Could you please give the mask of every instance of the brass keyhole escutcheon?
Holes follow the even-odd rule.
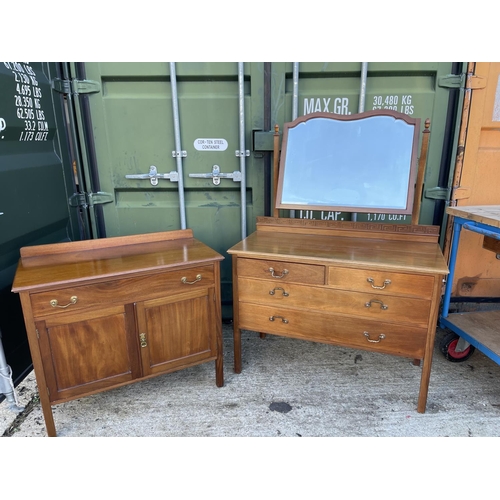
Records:
[[[141,348],[143,348],[147,347],[146,336],[146,334],[145,333],[141,333],[140,336],[140,344]]]

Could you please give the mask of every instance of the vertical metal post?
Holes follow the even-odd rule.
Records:
[[[367,76],[368,66],[368,62],[361,62],[361,74],[360,93],[358,107],[358,113],[362,113],[365,109],[366,89]],[[357,213],[351,213],[351,221],[357,221]]]
[[[240,186],[241,196],[241,228],[242,240],[246,237],[247,222],[246,217],[246,168],[245,129],[244,93],[244,63],[239,61],[238,66],[239,101],[239,156],[240,162],[241,182]]]
[[[299,71],[299,63],[294,61],[293,66],[293,84],[292,107],[292,121],[298,117],[298,93]],[[290,210],[290,218],[295,218],[295,210]]]
[[[361,65],[361,76],[360,95],[359,100],[358,111],[359,113],[364,112],[365,108],[366,90],[368,63],[366,62],[362,62]]]
[[[453,284],[453,280],[456,264],[456,259],[458,248],[462,224],[457,221],[457,218],[455,218],[454,227],[454,231],[452,241],[449,265],[449,273],[447,279],[443,301],[442,313],[442,317],[444,318],[448,317],[451,294],[451,289]]]
[[[293,66],[293,93],[292,116],[292,120],[295,120],[298,116],[298,93],[299,71],[299,63],[294,61]]]
[[[181,148],[180,129],[177,86],[175,62],[170,62],[170,76],[172,92],[173,120],[174,118],[175,148],[177,171],[179,175],[178,185],[180,212],[181,229],[186,229],[185,199],[184,196],[183,171],[182,163]]]
[[[0,330],[0,394],[5,394],[10,409],[17,412],[24,410],[24,407],[21,407],[18,403],[17,397],[12,380],[11,376],[12,372],[10,366],[7,364],[5,356],[1,339],[3,337]]]

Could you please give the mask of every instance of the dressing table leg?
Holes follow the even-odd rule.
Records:
[[[239,299],[238,290],[238,257],[235,255],[232,256],[232,273],[233,295],[233,332],[234,354],[234,373],[241,373],[242,368],[241,361],[241,331],[239,327],[239,316],[238,303]]]
[[[234,347],[234,373],[241,373],[242,368],[241,363],[241,331],[235,322],[233,331]]]
[[[43,397],[39,390],[40,401],[44,418],[47,434],[48,437],[56,437],[56,430],[51,405],[47,398]]]

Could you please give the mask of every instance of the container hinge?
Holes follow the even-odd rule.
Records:
[[[267,131],[253,130],[253,151],[263,152],[270,151],[274,151],[274,132]]]
[[[75,193],[69,198],[68,202],[71,207],[85,207],[83,208],[92,207],[95,205],[109,203],[114,201],[113,195],[109,193],[103,192],[99,192],[95,193]]]
[[[52,81],[52,87],[54,91],[64,94],[70,94],[74,95],[83,94],[99,93],[101,91],[101,87],[99,82],[91,80],[80,80],[76,79],[70,80],[65,80],[57,78]]]
[[[451,74],[449,75],[441,76],[438,80],[438,86],[444,88],[463,88],[465,83],[465,74],[455,75]]]
[[[444,88],[459,88],[469,90],[474,90],[486,88],[487,78],[476,75],[470,74],[462,74],[460,75],[447,75],[443,76],[438,79],[438,86]]]
[[[466,89],[477,90],[486,88],[487,82],[487,78],[476,75],[467,75],[467,78]]]
[[[449,199],[450,192],[450,188],[439,187],[436,187],[425,190],[425,192],[424,197],[428,199],[441,200],[445,200]]]
[[[458,188],[454,188],[452,194],[451,199],[454,200],[461,200],[470,198],[471,194],[471,188],[467,187],[456,187]]]
[[[246,157],[250,156],[250,151],[248,150],[243,151],[237,150],[235,152],[235,156],[238,157]]]

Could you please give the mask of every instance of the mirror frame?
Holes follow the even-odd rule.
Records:
[[[278,182],[276,194],[275,205],[275,209],[333,211],[349,212],[372,213],[401,214],[406,215],[411,214],[413,209],[416,177],[417,177],[417,156],[419,140],[420,126],[420,118],[413,118],[405,114],[392,110],[374,110],[352,115],[342,115],[326,112],[317,112],[301,116],[293,121],[284,124],[283,133],[283,138],[279,165]],[[406,123],[414,127],[410,165],[407,197],[405,209],[400,209],[377,207],[350,206],[334,204],[323,205],[307,204],[288,204],[282,202],[282,197],[284,178],[286,175],[286,159],[289,131],[302,123],[319,118],[323,118],[340,121],[356,121],[375,116],[388,116],[398,120],[402,120]]]

